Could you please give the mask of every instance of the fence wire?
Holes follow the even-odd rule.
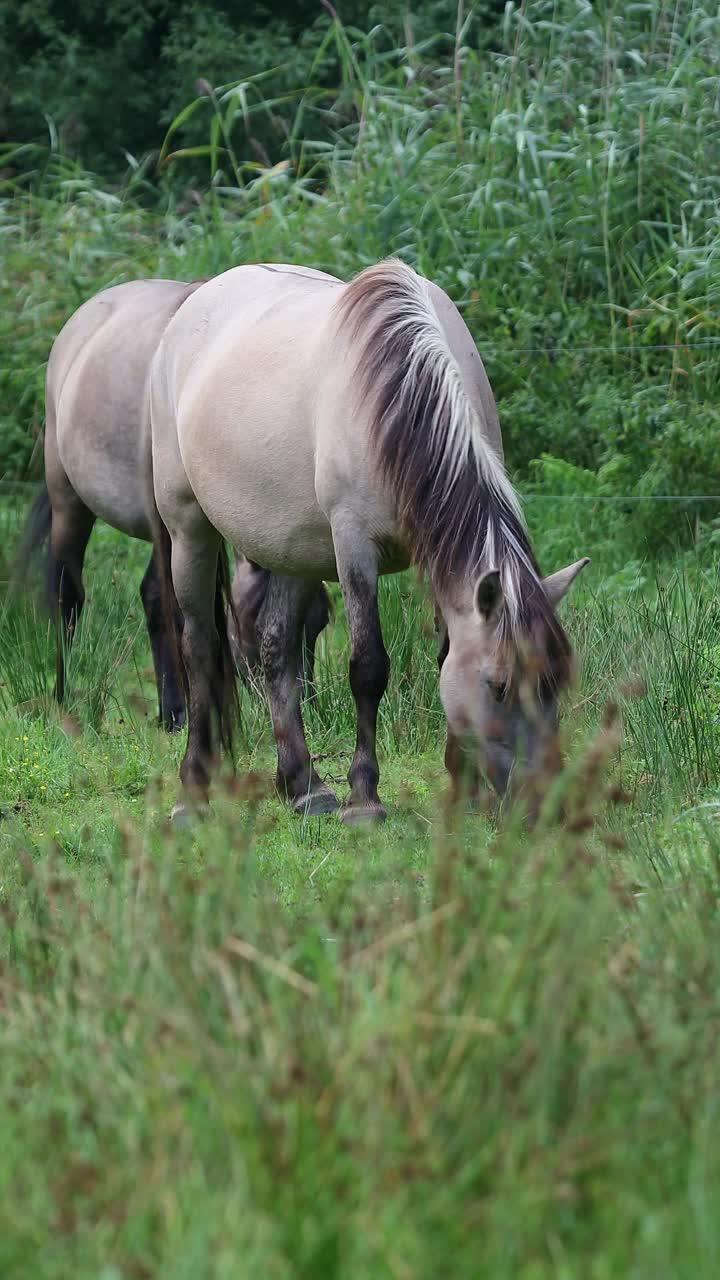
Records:
[[[660,343],[656,344],[640,343],[636,344],[567,346],[547,344],[528,346],[506,346],[489,341],[482,344],[481,356],[504,358],[520,354],[537,354],[555,358],[577,354],[603,354],[635,358],[646,352],[671,352],[677,355],[683,355],[698,350],[720,350],[720,337],[692,342],[679,340],[675,343]]]
[[[616,357],[639,358],[644,352],[671,352],[679,356],[697,351],[720,350],[720,337],[685,342],[680,339],[674,343],[645,343],[604,346],[593,345],[567,346],[539,345],[525,346],[503,345],[490,341],[482,343],[481,355],[490,358],[509,359],[518,355],[533,354],[542,355],[555,360],[566,356],[607,354]],[[536,501],[635,504],[650,502],[673,503],[720,503],[720,495],[696,494],[677,494],[621,495],[613,494],[524,492],[520,486],[517,491],[523,502]],[[0,495],[22,494],[40,489],[40,482],[0,479]]]
[[[665,503],[720,503],[720,495],[698,494],[617,494],[571,493],[554,493],[542,491],[523,491],[522,486],[516,486],[518,495],[522,502],[548,501],[557,502],[578,502],[618,504]],[[40,492],[41,481],[0,480],[0,494],[24,496],[30,497],[34,493]]]

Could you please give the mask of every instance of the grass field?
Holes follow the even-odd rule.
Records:
[[[718,605],[719,418],[720,160],[718,125],[720,18],[709,0],[625,4],[521,0],[489,26],[482,7],[458,3],[452,31],[416,37],[411,20],[365,33],[345,30],[325,6],[305,51],[314,73],[331,50],[339,83],[294,84],[280,100],[264,101],[267,72],[212,89],[204,82],[158,144],[159,164],[133,160],[109,187],[56,147],[0,145],[0,1280],[649,1280],[716,1280],[720,1253],[720,945],[720,611]],[[413,575],[385,581],[380,605],[393,669],[378,734],[387,824],[369,831],[292,817],[272,792],[273,751],[263,697],[244,694],[236,767],[217,780],[209,819],[183,832],[168,827],[183,742],[156,729],[154,687],[138,589],[148,551],[99,526],[87,557],[88,601],[69,666],[70,699],[60,715],[51,700],[54,641],[23,564],[19,596],[7,589],[41,451],[44,360],[66,316],[101,287],[140,276],[204,277],[245,261],[301,261],[345,277],[393,252],[447,289],[473,332],[498,399],[509,470],[521,487],[539,561],[547,573],[587,553],[593,561],[561,610],[578,656],[578,677],[562,708],[566,774],[532,835],[510,815],[452,813],[447,802],[431,606]],[[318,768],[342,791],[355,732],[341,607],[321,643],[315,693],[304,713]],[[285,141],[278,165],[241,150],[257,119]],[[428,0],[418,31],[431,31],[441,8]]]
[[[565,710],[567,821],[525,835],[510,819],[452,815],[446,804],[431,618],[421,583],[387,581],[382,612],[394,669],[380,731],[384,793],[391,815],[380,831],[349,831],[335,818],[295,820],[271,793],[272,753],[262,698],[246,698],[237,776],[216,786],[212,817],[190,832],[168,830],[181,743],[156,729],[149,652],[137,596],[145,549],[99,527],[88,558],[88,602],[72,660],[73,698],[62,718],[48,700],[52,647],[47,623],[28,600],[6,603],[0,640],[1,894],[4,942],[0,987],[0,1275],[16,1277],[480,1277],[712,1277],[718,1257],[717,1055],[720,1032],[717,836],[719,629],[712,557],[685,557],[638,578],[602,557],[565,611],[581,669]],[[325,774],[339,781],[347,769],[353,734],[342,616],[322,641],[316,706],[306,708],[311,742]],[[531,502],[540,550],[561,538]],[[11,545],[22,514],[17,502],[3,510],[5,545]]]

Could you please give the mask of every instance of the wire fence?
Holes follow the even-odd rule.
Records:
[[[626,505],[648,503],[684,504],[695,503],[720,503],[720,495],[701,494],[597,494],[588,492],[576,493],[559,493],[540,491],[525,491],[519,485],[516,489],[522,502],[582,503]],[[0,495],[29,497],[40,490],[42,481],[0,480]]]
[[[482,343],[482,356],[509,356],[519,354],[543,354],[554,358],[564,356],[595,354],[605,354],[616,356],[638,357],[646,352],[671,352],[676,355],[690,353],[694,351],[720,350],[720,338],[712,338],[688,342],[679,338],[675,343],[619,343],[614,345],[555,345],[550,341],[543,345],[520,346],[497,344],[491,340]]]
[[[538,354],[555,360],[576,355],[598,355],[602,354],[635,359],[646,353],[672,352],[676,356],[701,351],[720,350],[720,336],[687,341],[679,337],[674,343],[636,343],[631,339],[629,343],[606,345],[555,345],[550,341],[543,345],[527,345],[501,344],[490,340],[481,343],[481,355],[487,358],[509,359],[519,355]],[[720,503],[720,495],[696,494],[633,494],[553,493],[541,491],[524,491],[521,485],[517,485],[522,501],[580,502],[617,504],[666,503]],[[0,479],[0,495],[22,495],[39,489],[40,481]]]
[[[650,502],[673,503],[687,503],[691,502],[710,503],[720,502],[720,495],[693,494],[685,495],[672,494],[628,495],[583,493],[579,494],[534,492],[524,493],[521,488],[518,491],[523,502],[531,501],[576,502],[635,504]]]

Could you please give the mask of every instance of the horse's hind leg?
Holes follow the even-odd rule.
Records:
[[[159,724],[169,732],[179,731],[185,723],[185,698],[178,679],[178,668],[181,622],[179,616],[174,617],[175,637],[168,634],[168,623],[162,601],[161,587],[154,552],[142,581],[140,590],[151,647],[158,696]]]
[[[270,572],[237,555],[232,586],[232,606],[228,616],[228,629],[232,653],[235,665],[244,683],[253,684],[260,666],[260,656],[256,626],[258,616],[266,595]]]
[[[302,720],[300,679],[303,623],[308,599],[317,589],[314,584],[298,579],[273,575],[269,579],[267,592],[257,623],[260,653],[278,753],[277,787],[280,793],[288,798],[297,813],[316,814],[335,810],[338,803],[333,791],[323,783],[313,768],[305,737]]]
[[[376,729],[379,704],[387,686],[389,671],[389,660],[382,637],[377,596],[377,554],[364,529],[343,516],[333,519],[332,528],[338,574],[343,595],[351,641],[350,682],[357,709],[357,734],[355,751],[348,775],[351,790],[350,799],[340,815],[345,822],[383,819],[386,815],[378,794],[379,769],[376,752]]]
[[[311,693],[314,680],[316,647],[318,638],[330,619],[331,609],[329,597],[325,586],[321,585],[313,596],[308,606],[305,617],[303,639],[303,654],[302,673],[304,693],[306,697]]]
[[[257,629],[257,620],[268,590],[271,573],[237,555],[232,588],[232,609],[228,622],[232,651],[236,666],[244,682],[252,683],[261,665]],[[315,653],[318,637],[329,621],[331,609],[326,588],[321,584],[310,598],[305,614],[303,640],[302,683],[305,695],[309,695],[314,679]]]
[[[50,539],[49,588],[51,609],[56,619],[57,635],[56,679],[55,698],[62,705],[65,695],[65,659],[73,640],[75,631],[85,598],[82,575],[86,548],[96,517],[71,490],[59,499],[52,497],[52,517]]]
[[[215,729],[216,721],[220,731],[218,738],[229,737],[229,729],[225,722],[226,676],[222,640],[217,624],[226,625],[226,619],[217,617],[218,565],[222,540],[196,506],[186,528],[173,531],[171,553],[172,584],[182,618],[181,651],[187,677],[188,697],[188,739],[179,774],[186,794],[193,804],[206,805],[209,793],[210,771],[216,762],[220,745]],[[184,808],[180,804],[173,813],[181,817]]]

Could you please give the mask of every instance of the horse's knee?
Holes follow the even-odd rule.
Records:
[[[350,661],[350,685],[355,700],[370,700],[379,702],[386,690],[389,677],[390,661],[381,636],[377,635],[363,651],[354,653]]]
[[[216,628],[211,624],[200,624],[185,616],[180,637],[180,653],[188,673],[192,673],[196,679],[210,680],[217,660],[220,643]]]
[[[76,622],[82,610],[85,600],[85,594],[81,577],[72,570],[66,563],[53,559],[51,566],[50,585],[51,605],[67,627],[72,628]]]
[[[259,648],[260,660],[266,681],[271,683],[278,679],[286,670],[288,665],[287,638],[281,630],[273,626],[268,626],[263,630],[260,640]]]
[[[140,589],[140,597],[146,613],[149,616],[156,613],[161,604],[160,586],[153,562],[152,561],[141,582]]]

